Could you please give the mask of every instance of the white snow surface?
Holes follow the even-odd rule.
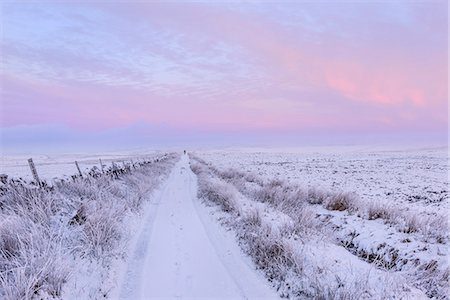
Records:
[[[188,156],[184,155],[174,168],[162,189],[153,199],[146,212],[141,226],[131,247],[131,252],[116,290],[111,293],[111,298],[128,299],[181,299],[275,299],[279,298],[274,290],[272,290],[262,274],[256,271],[250,259],[240,249],[233,235],[217,223],[206,207],[202,206],[197,198],[197,179],[190,169]]]
[[[417,211],[450,210],[449,193],[449,154],[448,147],[376,147],[360,146],[313,147],[278,149],[250,148],[246,149],[205,151],[198,152],[199,157],[222,169],[233,168],[238,170],[252,172],[265,178],[282,179],[292,183],[300,183],[305,186],[311,186],[328,190],[356,192],[365,201],[376,201],[382,199],[392,203],[405,204]]]
[[[450,206],[448,184],[448,175],[449,167],[448,148],[444,147],[439,148],[389,149],[353,147],[336,147],[330,148],[286,149],[245,149],[196,152],[199,157],[221,170],[233,169],[268,180],[280,179],[287,183],[298,184],[304,187],[313,187],[327,191],[342,191],[355,193],[360,197],[362,202],[386,203],[394,209],[399,209],[413,213],[416,220],[424,220],[429,216],[443,215],[448,218],[448,210]],[[437,263],[437,268],[444,277],[448,269],[450,249],[447,240],[439,242],[415,232],[401,232],[396,227],[381,220],[369,220],[357,214],[327,210],[319,205],[311,206],[317,218],[321,220],[330,228],[337,245],[348,243],[348,249],[358,254],[361,260],[371,253],[389,260],[392,253],[396,259],[395,268],[390,272],[416,278],[418,281],[427,279],[421,273],[420,267],[416,269],[415,264],[425,266]],[[329,251],[323,252],[334,253],[329,258],[338,255],[339,251],[335,250]],[[341,246],[340,252],[346,251]],[[446,228],[435,228],[444,231]],[[320,252],[319,246],[315,251]]]

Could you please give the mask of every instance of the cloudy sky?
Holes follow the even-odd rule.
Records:
[[[448,48],[447,1],[436,1],[266,2],[257,3],[219,2],[165,2],[136,1],[60,2],[56,1],[30,2],[1,2],[1,132],[3,149],[86,146],[129,147],[154,145],[221,143],[231,145],[250,143],[355,142],[362,140],[430,140],[446,143],[448,119]]]

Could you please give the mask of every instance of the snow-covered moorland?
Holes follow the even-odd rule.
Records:
[[[204,198],[220,205],[224,211],[235,215],[228,220],[242,242],[242,246],[253,258],[255,262],[284,295],[304,298],[390,298],[413,293],[415,299],[421,291],[429,297],[446,298],[449,292],[449,234],[447,209],[449,205],[448,192],[448,160],[446,148],[428,149],[417,149],[405,151],[370,150],[359,148],[341,148],[328,151],[321,149],[309,149],[301,151],[227,151],[199,152],[194,155],[193,171],[199,175],[199,193]]]
[[[115,260],[123,256],[123,249],[127,236],[123,220],[139,212],[149,195],[169,173],[178,156],[174,154],[161,154],[132,165],[105,170],[104,174],[97,170],[94,176],[85,176],[69,180],[61,180],[55,181],[44,188],[39,188],[35,185],[12,180],[1,186],[0,199],[0,299],[60,298],[67,299],[93,299],[107,296],[111,287],[107,285],[113,272],[111,266]]]
[[[183,298],[275,299],[280,296],[296,299],[448,299],[449,289],[448,178],[448,158],[444,148],[391,151],[347,147],[328,149],[322,148],[290,151],[254,150],[195,152],[185,155],[155,153],[150,157],[130,156],[126,163],[115,163],[102,172],[98,167],[84,172],[84,177],[74,176],[63,167],[64,172],[70,176],[63,179],[50,179],[62,171],[55,167],[43,173],[47,183],[41,186],[12,177],[0,185],[0,299],[116,299]]]

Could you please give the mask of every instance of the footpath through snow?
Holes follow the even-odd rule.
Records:
[[[225,298],[242,299],[274,299],[278,297],[265,280],[261,274],[254,270],[249,258],[242,253],[232,235],[215,222],[204,207],[200,205],[196,195],[197,187],[197,179],[195,175],[190,169],[188,156],[184,155],[175,166],[163,187],[161,192],[150,206],[134,246],[131,254],[117,294],[120,299],[181,298],[185,299],[198,298],[221,299]]]

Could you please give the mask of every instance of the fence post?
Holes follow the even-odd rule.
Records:
[[[32,159],[31,157],[29,160],[28,158],[28,162],[33,176],[35,181],[36,181],[37,185],[39,185],[40,187],[41,184],[36,168]]]
[[[112,168],[113,174],[114,174],[116,179],[120,178],[118,177],[118,173],[117,172],[118,168],[114,161],[112,163]]]
[[[101,159],[99,159],[102,173],[104,173],[104,167]]]
[[[79,166],[77,161],[75,161],[75,164],[81,177],[83,177],[82,173]]]

